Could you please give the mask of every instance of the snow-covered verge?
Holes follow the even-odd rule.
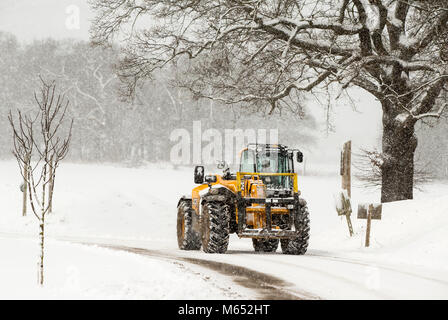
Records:
[[[0,241],[0,250],[2,257],[0,264],[0,299],[190,299],[194,297],[198,299],[222,299],[236,298],[243,299],[248,297],[235,293],[239,288],[231,290],[232,284],[213,281],[210,275],[195,271],[191,272],[188,267],[177,262],[161,261],[125,252],[95,247],[48,240],[46,247],[45,287],[40,287],[37,283],[37,242],[29,239],[6,238],[2,237]]]
[[[379,191],[365,190],[359,186],[354,188],[352,194],[352,206],[353,212],[351,218],[355,234],[350,238],[345,217],[338,217],[335,210],[335,205],[328,200],[330,189],[336,190],[339,186],[339,178],[332,180],[318,178],[310,181],[310,190],[305,189],[304,194],[310,195],[309,205],[311,210],[313,236],[310,247],[320,251],[339,256],[360,258],[381,263],[393,263],[426,267],[438,272],[443,272],[448,276],[448,207],[448,184],[438,182],[426,185],[422,191],[415,191],[415,200],[401,201],[383,204],[381,220],[372,220],[370,245],[369,249],[364,247],[367,220],[357,218],[358,203],[379,203],[380,195]],[[310,194],[323,187],[321,202]],[[326,212],[327,222],[323,220],[322,212]]]
[[[438,182],[426,185],[423,192],[416,192],[415,200],[384,204],[382,220],[372,222],[371,245],[368,249],[364,247],[366,220],[357,220],[356,213],[358,203],[379,202],[379,191],[365,190],[354,181],[352,196],[354,237],[349,237],[346,219],[337,216],[333,196],[340,188],[340,176],[307,176],[299,178],[299,187],[309,206],[311,217],[311,239],[307,257],[276,255],[254,256],[251,241],[232,236],[229,248],[234,253],[221,256],[190,252],[181,252],[177,249],[176,232],[176,206],[180,195],[188,193],[193,185],[193,171],[189,168],[175,169],[152,164],[142,168],[127,168],[111,165],[93,165],[62,163],[57,176],[54,203],[54,213],[48,217],[47,233],[53,238],[70,237],[86,240],[127,244],[174,253],[238,264],[278,276],[292,272],[281,267],[287,265],[314,269],[313,276],[326,274],[333,266],[335,274],[343,276],[345,271],[347,279],[334,284],[338,288],[347,283],[347,288],[332,292],[319,278],[297,277],[304,269],[297,269],[296,286],[318,294],[322,297],[356,297],[359,292],[350,287],[350,281],[356,281],[362,285],[366,265],[386,266],[395,270],[410,270],[415,274],[440,282],[436,298],[448,298],[448,231],[448,184]],[[37,235],[37,226],[33,216],[21,217],[21,194],[19,190],[20,178],[14,161],[2,161],[0,165],[0,233],[15,233]],[[93,283],[81,294],[91,293],[91,297],[107,296],[107,289],[94,293],[99,283]],[[328,265],[334,258],[360,262],[363,266]],[[431,296],[422,289],[419,295],[407,296],[391,288],[387,297],[422,297]],[[148,297],[153,293],[136,288],[132,297]],[[191,298],[202,298],[200,285],[193,285]],[[121,271],[123,277],[131,277],[132,269],[121,268],[115,271]],[[160,292],[151,297],[158,298],[169,297],[169,292]],[[60,267],[55,263],[56,268],[49,272],[65,272],[66,267]],[[163,263],[165,274],[175,274],[178,270],[166,268]],[[65,284],[60,281],[52,287],[57,291]],[[114,269],[104,283],[113,282]],[[406,285],[404,275],[397,286]],[[17,272],[13,267],[11,274],[18,279]],[[154,267],[162,262],[147,262]],[[18,254],[9,252],[15,260]],[[35,271],[30,282],[35,283]],[[92,258],[98,265],[102,266],[101,262]],[[8,241],[6,248],[14,244]],[[81,247],[69,247],[79,251]],[[97,252],[88,252],[94,257]],[[143,273],[136,274],[145,279]],[[209,293],[208,298],[217,297]],[[3,241],[0,234],[0,248]],[[110,259],[116,257],[108,253]],[[51,261],[46,265],[51,269]],[[23,255],[32,254],[30,250]],[[358,297],[370,297],[366,294]],[[106,254],[100,250],[99,255]]]

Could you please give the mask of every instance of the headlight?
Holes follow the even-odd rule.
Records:
[[[217,181],[217,177],[214,175],[206,175],[205,178],[205,182],[211,184],[211,183],[215,183]]]
[[[219,189],[213,188],[208,192],[213,195],[219,194]]]

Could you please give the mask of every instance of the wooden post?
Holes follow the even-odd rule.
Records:
[[[342,189],[347,190],[348,196],[351,197],[351,141],[349,141],[345,143],[344,144],[342,155],[341,163],[342,169],[341,167],[342,183]]]
[[[350,214],[347,214],[346,217],[347,222],[349,230],[350,237],[352,237],[354,232],[353,233],[353,229],[351,221]]]
[[[350,236],[353,236],[353,229],[350,216],[351,216],[352,210],[351,205],[350,198],[345,196],[345,194],[342,190],[337,196],[338,197],[337,202],[339,203],[336,207],[336,212],[337,210],[339,216],[343,216],[342,215],[346,216],[347,223],[349,231]]]
[[[341,154],[340,173],[342,177],[342,183],[341,185],[343,190],[347,190],[348,200],[347,198],[348,206],[350,206],[350,210],[347,210],[345,215],[346,217],[347,223],[349,230],[350,236],[353,236],[353,229],[350,216],[351,212],[351,206],[350,202],[351,196],[351,141],[347,141],[349,142],[344,143],[343,150]]]
[[[365,247],[369,247],[370,243],[370,237],[371,223],[373,210],[373,206],[374,205],[370,204],[368,209],[367,218],[366,238],[365,243]]]
[[[370,245],[371,223],[372,220],[381,220],[382,214],[382,204],[358,204],[358,219],[367,219],[366,237],[365,242],[365,247],[369,247]]]

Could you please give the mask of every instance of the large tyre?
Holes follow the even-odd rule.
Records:
[[[307,250],[309,242],[310,232],[310,225],[309,212],[305,200],[301,199],[299,200],[300,205],[298,209],[294,212],[294,218],[293,216],[295,230],[299,235],[299,237],[294,239],[281,239],[281,245],[282,251],[284,254],[301,255],[305,254]]]
[[[253,238],[252,240],[254,249],[257,252],[275,252],[277,249],[279,244],[279,240],[277,239],[257,239]]]
[[[179,249],[184,250],[199,250],[201,247],[201,241],[200,234],[193,229],[193,217],[194,211],[191,207],[191,201],[185,200],[181,200],[178,206],[177,223],[177,233],[178,245]]]
[[[202,243],[203,251],[207,253],[224,253],[227,251],[229,240],[229,233],[230,229],[229,225],[230,219],[230,207],[228,204],[220,202],[204,202],[202,209],[202,219],[201,223],[202,239]]]

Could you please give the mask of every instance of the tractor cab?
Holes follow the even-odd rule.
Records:
[[[276,175],[279,174],[294,174],[294,152],[297,152],[297,159],[301,162],[303,158],[302,153],[298,150],[287,149],[285,146],[280,145],[250,144],[247,148],[243,149],[240,154],[240,163],[239,172],[246,173],[258,173],[262,174],[260,178],[265,186],[267,192],[266,196],[270,196],[275,194],[280,195],[289,195],[291,196],[294,189],[294,183],[291,175]]]

